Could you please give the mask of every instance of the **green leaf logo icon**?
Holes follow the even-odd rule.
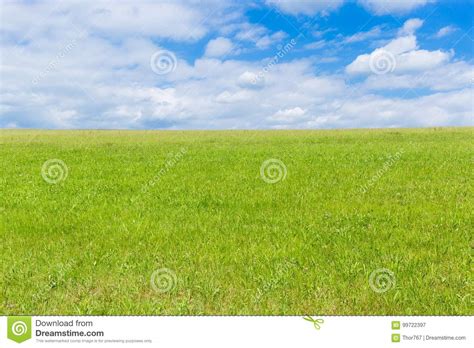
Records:
[[[8,322],[7,338],[18,343],[21,343],[31,338],[32,333],[31,325],[31,321],[32,323],[31,317],[21,316],[16,316],[12,317],[8,317],[7,324]]]

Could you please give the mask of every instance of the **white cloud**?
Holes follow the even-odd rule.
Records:
[[[242,102],[247,100],[251,98],[251,94],[247,91],[238,91],[233,93],[228,91],[225,91],[221,93],[216,97],[216,102],[221,103],[232,104]]]
[[[358,85],[358,90],[362,93],[369,93],[374,92],[381,93],[388,90],[405,90],[404,95],[411,97],[411,101],[400,100],[401,105],[423,105],[420,100],[434,102],[427,109],[433,110],[435,104],[439,116],[436,122],[425,124],[429,125],[449,119],[448,109],[454,112],[463,111],[456,120],[462,120],[463,124],[469,124],[470,119],[466,110],[472,107],[469,103],[462,104],[453,104],[451,100],[457,100],[454,96],[463,96],[459,100],[465,100],[474,77],[473,66],[466,62],[460,61],[451,62],[454,52],[447,52],[439,50],[430,51],[419,49],[416,38],[413,34],[416,29],[420,27],[420,23],[412,20],[407,22],[397,34],[402,36],[396,38],[383,47],[376,49],[372,53],[360,55],[350,64],[346,67],[346,71],[351,74],[363,73],[368,75],[367,79]],[[374,73],[373,66],[376,62],[379,58],[380,68],[388,68],[381,74]],[[422,97],[426,90],[448,92],[447,94],[440,93]],[[394,110],[393,103],[384,106],[391,114],[398,115]],[[449,106],[443,106],[441,100],[449,94]],[[417,89],[426,89],[421,94]],[[401,118],[400,123],[407,122]]]
[[[243,72],[238,78],[238,82],[237,83],[240,87],[253,89],[254,88],[260,88],[264,86],[265,82],[264,77],[260,77],[255,73],[247,71]]]
[[[284,39],[288,36],[285,32],[279,31],[272,33],[266,28],[260,25],[252,24],[247,22],[243,22],[235,27],[235,39],[239,41],[246,42],[250,42],[254,43],[257,48],[261,49],[265,49],[278,42]]]
[[[293,122],[301,120],[304,115],[305,115],[306,111],[299,107],[295,107],[290,109],[279,110],[274,114],[271,117],[271,119],[276,121],[280,121],[284,123],[293,123]]]
[[[343,40],[343,43],[352,43],[364,41],[375,38],[379,37],[381,35],[382,31],[380,26],[377,26],[366,32],[359,32],[353,35],[348,37]]]
[[[372,53],[360,55],[351,63],[346,68],[346,72],[353,74],[366,74],[377,73],[378,67],[383,74],[390,72],[396,74],[414,71],[425,71],[442,65],[448,62],[454,53],[439,50],[431,51],[418,49],[417,38],[413,35],[414,31],[422,25],[422,21],[415,19],[407,20],[398,33],[403,36],[395,38],[386,45],[373,51]]]
[[[2,29],[15,33],[21,33],[20,38],[26,39],[33,38],[43,35],[61,35],[73,28],[96,32],[105,35],[111,35],[118,37],[137,35],[142,35],[188,41],[202,38],[208,31],[213,22],[209,20],[205,21],[206,17],[214,11],[217,15],[224,10],[224,5],[220,5],[217,1],[206,1],[213,4],[212,8],[191,1],[179,2],[159,1],[155,2],[143,1],[137,4],[131,1],[119,2],[113,2],[105,0],[85,1],[72,0],[51,4],[51,2],[10,2],[2,3]],[[180,20],[175,20],[178,13]],[[37,23],[33,27],[31,23]]]
[[[304,1],[300,0],[265,0],[268,5],[277,7],[280,10],[285,13],[293,15],[299,15],[301,14],[311,16],[318,14],[325,16],[341,7],[347,1],[343,0],[308,0]],[[419,8],[436,0],[358,0],[358,3],[364,7],[367,10],[377,15],[400,14],[405,14],[417,8]]]
[[[337,29],[333,28],[326,28],[328,29],[320,30],[315,30],[311,32],[312,36],[317,39],[321,39],[325,34],[337,31]]]
[[[268,29],[260,25],[257,25],[246,22],[240,24],[237,28],[237,32],[235,36],[237,40],[243,41],[247,41],[256,42],[262,38],[264,36],[268,34]]]
[[[228,54],[230,45],[216,45],[213,56],[184,60],[182,49],[175,51],[177,68],[167,75],[156,75],[150,67],[150,58],[156,51],[173,47],[156,42],[185,41],[220,30],[209,24],[198,24],[203,15],[197,2],[190,1],[186,23],[177,23],[176,33],[158,23],[156,27],[145,23],[144,28],[138,28],[132,17],[136,15],[146,21],[148,17],[137,3],[138,12],[133,12],[133,6],[120,7],[122,12],[117,14],[113,8],[111,18],[116,24],[97,24],[101,11],[108,11],[107,3],[65,2],[57,11],[38,2],[28,2],[32,6],[13,11],[11,6],[21,7],[27,4],[4,5],[9,8],[1,42],[0,126],[66,128],[286,128],[372,127],[466,125],[472,123],[471,97],[472,65],[462,61],[452,61],[451,54],[439,50],[427,51],[419,48],[414,34],[405,33],[382,47],[397,57],[397,68],[394,73],[381,76],[372,75],[360,83],[352,83],[345,73],[321,72],[320,63],[325,59],[338,59],[333,57],[294,59],[289,55],[265,71],[264,76],[253,83],[257,73],[268,66],[271,56],[255,60],[224,59],[216,56]],[[239,34],[245,42],[265,47],[281,39],[284,34],[276,34],[261,26],[232,22],[227,33],[216,34],[231,38],[234,48]],[[437,92],[423,96],[412,95],[407,99],[376,95],[381,90],[391,86],[402,88],[428,88]],[[188,35],[187,27],[195,22],[195,15],[198,21],[197,36]],[[45,14],[51,12],[50,19],[42,22],[34,12]],[[27,38],[19,47],[14,44],[26,33]],[[172,2],[176,6],[186,6],[179,2]],[[224,20],[221,15],[211,20]],[[32,22],[38,23],[28,32]],[[156,13],[157,18],[166,14]]]
[[[390,98],[374,95],[369,95],[350,98],[343,102],[342,106],[329,116],[337,127],[346,128],[351,127],[356,118],[360,127],[404,127],[409,124],[412,127],[421,127],[448,126],[454,124],[461,126],[473,125],[472,112],[472,92],[470,87],[459,91],[440,93],[414,98],[405,99],[399,98]]]
[[[428,88],[435,91],[446,91],[465,88],[471,84],[471,81],[474,81],[474,71],[472,66],[464,62],[455,62],[417,73],[394,74],[384,75],[370,75],[364,83],[363,87],[372,90],[378,91],[385,90],[408,89],[415,90],[419,88]]]
[[[234,49],[234,45],[233,45],[232,41],[227,38],[221,37],[208,41],[208,43],[205,51],[205,55],[211,57],[218,57],[225,56],[231,54]]]
[[[304,46],[305,49],[311,49],[311,50],[315,49],[319,49],[325,47],[328,43],[327,41],[323,40],[317,40],[319,41],[312,42]]]
[[[405,36],[396,38],[391,41],[386,45],[382,48],[396,55],[404,53],[409,51],[416,50],[418,47],[416,36],[412,35],[408,35],[410,36]]]
[[[434,2],[434,0],[357,0],[361,5],[369,11],[377,15],[398,14],[404,14],[409,12],[415,9],[423,6],[430,2]]]
[[[449,61],[452,55],[450,52],[446,52],[439,50],[434,51],[420,50],[415,50],[396,56],[397,64],[395,70],[399,72],[416,71],[424,71],[432,69],[436,67],[440,66]]]
[[[437,93],[435,97],[412,98],[408,100],[370,95],[364,89],[346,85],[343,76],[331,75],[318,77],[310,60],[297,60],[276,65],[265,74],[265,83],[259,88],[252,88],[252,81],[262,62],[252,62],[211,59],[199,59],[192,66],[180,59],[175,72],[166,78],[173,87],[156,87],[157,82],[163,78],[152,73],[145,63],[132,72],[126,70],[115,70],[104,58],[108,56],[114,57],[114,65],[126,65],[127,50],[140,44],[134,43],[118,48],[108,47],[96,48],[97,53],[103,50],[104,59],[98,59],[96,63],[83,67],[80,58],[72,54],[65,63],[67,68],[47,75],[34,90],[28,86],[35,69],[26,72],[19,63],[18,68],[1,74],[7,79],[2,91],[2,103],[13,107],[0,117],[0,125],[14,124],[22,128],[26,125],[56,128],[196,128],[286,128],[377,127],[469,124],[470,106],[467,102],[469,93],[469,75],[456,86],[464,89],[458,91]],[[466,73],[470,66],[465,63],[457,69]],[[48,60],[36,53],[35,58],[42,62]],[[94,77],[94,72],[101,65],[100,74]],[[136,79],[137,84],[131,84],[131,75]],[[441,84],[443,79],[441,74],[437,81]]]
[[[282,0],[267,0],[266,3],[270,5],[275,6],[283,12],[293,15],[303,14],[306,15],[314,15],[319,13],[324,15],[331,11],[339,8],[344,2],[344,0],[320,0],[316,1]]]
[[[403,26],[399,31],[399,35],[401,36],[406,35],[412,35],[423,25],[424,21],[420,19],[416,18],[406,20]]]
[[[269,35],[265,35],[259,38],[255,43],[256,47],[261,49],[265,49],[277,42],[279,42],[284,39],[288,36],[285,32],[281,31],[279,31]]]
[[[450,26],[446,26],[442,28],[436,33],[435,37],[437,38],[441,38],[449,35],[453,33],[457,30],[457,28],[451,25]]]

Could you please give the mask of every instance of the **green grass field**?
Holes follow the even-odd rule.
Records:
[[[418,315],[438,314],[473,314],[471,254],[473,245],[473,205],[472,188],[474,127],[411,130],[283,131],[66,131],[0,130],[0,233],[1,239],[0,314],[207,314],[341,314]],[[260,173],[262,163],[269,159],[282,160],[280,181],[273,183]],[[61,159],[67,167],[56,173],[42,169],[45,161]],[[59,175],[60,182],[49,183],[54,176]]]

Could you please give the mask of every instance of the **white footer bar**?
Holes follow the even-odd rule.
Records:
[[[180,347],[335,347],[399,347],[403,346],[422,347],[456,347],[473,346],[472,334],[473,318],[468,316],[462,317],[395,316],[391,317],[339,316],[315,316],[305,318],[296,316],[251,316],[247,317],[231,316],[174,317],[142,316],[60,316],[0,317],[0,347],[24,347],[38,346],[47,347]]]

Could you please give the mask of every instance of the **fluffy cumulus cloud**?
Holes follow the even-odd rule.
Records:
[[[384,46],[376,49],[372,53],[360,55],[345,68],[349,74],[364,74],[367,78],[357,86],[359,93],[375,94],[371,97],[364,97],[364,104],[356,108],[364,108],[369,105],[383,105],[385,115],[389,118],[397,114],[397,125],[409,123],[415,126],[430,126],[440,124],[451,124],[472,125],[474,120],[472,114],[472,90],[471,86],[474,79],[473,65],[463,61],[453,61],[454,51],[430,50],[420,49],[414,32],[421,26],[422,22],[416,19],[407,20],[398,32],[398,36]],[[377,95],[386,90],[403,91],[403,96],[408,98],[381,98]],[[420,117],[419,110],[423,110],[423,114],[431,116]],[[425,96],[427,90],[434,93]]]
[[[350,64],[346,67],[346,71],[351,74],[369,74],[374,73],[378,74],[393,73],[403,73],[413,71],[427,71],[440,66],[448,62],[452,56],[452,52],[447,52],[439,50],[430,51],[419,48],[414,32],[424,23],[418,19],[410,19],[405,22],[403,26],[399,31],[399,36],[384,46],[376,49],[371,53],[360,55]]]
[[[28,37],[46,34],[52,30],[60,30],[85,27],[99,35],[126,36],[142,35],[183,40],[195,40],[204,36],[209,30],[204,21],[210,10],[206,10],[195,1],[180,2],[164,1],[142,1],[137,4],[131,1],[125,1],[115,2],[104,0],[93,1],[89,0],[80,1],[76,0],[70,0],[65,2],[49,1],[16,1],[2,3],[2,30],[13,35],[20,35],[16,37],[21,39],[21,35],[26,33]],[[209,4],[219,7],[219,1],[207,0]],[[179,20],[176,19],[179,13]]]
[[[271,29],[242,17],[242,11],[226,1],[209,1],[205,7],[201,1],[190,0],[182,2],[125,2],[113,7],[110,2],[62,2],[55,5],[40,2],[6,3],[3,7],[0,46],[2,51],[0,70],[0,127],[86,128],[156,128],[177,129],[206,128],[313,128],[465,125],[472,123],[472,63],[456,58],[454,51],[426,49],[417,41],[416,31],[423,23],[414,18],[392,31],[393,37],[379,47],[354,56],[353,60],[345,69],[321,70],[322,58],[304,54],[304,42],[289,45],[288,50],[270,47],[291,42],[291,38],[283,30]],[[389,52],[397,65],[385,73],[371,71],[371,65],[380,52]],[[380,36],[380,27],[353,36],[347,43],[357,43]],[[303,9],[305,1],[300,9],[287,11],[323,11],[322,8]],[[192,54],[186,54],[185,47],[196,47]],[[292,6],[279,4],[272,3],[268,6]],[[175,10],[182,14],[178,22]],[[388,90],[405,93],[384,93]]]
[[[246,71],[240,75],[237,82],[240,87],[245,88],[260,88],[264,86],[264,82],[265,82],[264,78],[260,78],[256,73]]]
[[[228,39],[223,37],[219,37],[208,42],[205,52],[205,55],[211,57],[219,57],[228,55],[233,51],[234,47],[232,41]]]

